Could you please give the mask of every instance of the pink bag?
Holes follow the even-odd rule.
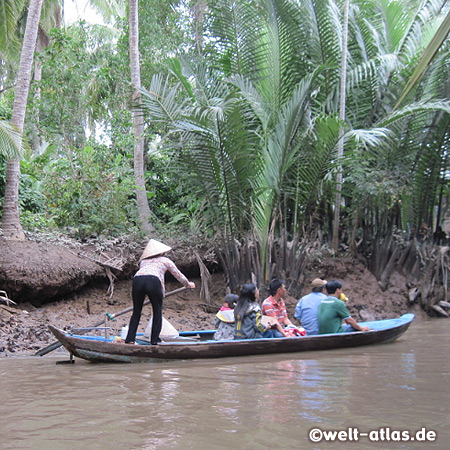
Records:
[[[306,331],[302,328],[288,327],[290,328],[285,328],[284,330],[288,335],[288,337],[304,336],[306,335]]]

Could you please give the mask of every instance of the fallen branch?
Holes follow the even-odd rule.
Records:
[[[6,291],[1,290],[0,293],[0,300],[4,302],[8,306],[10,306],[10,304],[17,305],[15,302],[8,298]]]
[[[20,310],[13,308],[10,307],[5,305],[0,305],[0,308],[7,311],[12,314],[18,313]]]
[[[436,304],[437,305],[431,305],[431,308],[435,311],[442,316],[447,317],[449,317],[449,315],[443,308]]]

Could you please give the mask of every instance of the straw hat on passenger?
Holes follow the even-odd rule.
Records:
[[[141,260],[154,256],[156,256],[162,254],[171,250],[171,247],[168,246],[156,240],[152,239],[150,239],[140,259]]]

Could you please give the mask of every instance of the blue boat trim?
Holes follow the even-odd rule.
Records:
[[[279,353],[291,353],[308,351],[329,350],[393,342],[405,332],[414,319],[414,314],[406,314],[398,318],[366,322],[360,324],[370,327],[370,331],[364,332],[342,333],[300,337],[263,339],[216,341],[208,338],[213,336],[214,330],[197,330],[180,332],[181,338],[177,341],[168,341],[156,346],[149,345],[148,341],[143,340],[143,334],[138,335],[137,345],[129,345],[118,343],[113,337],[107,338],[100,336],[70,335],[50,325],[49,329],[67,350],[74,356],[94,362],[145,362],[167,360],[213,358],[255,355]]]

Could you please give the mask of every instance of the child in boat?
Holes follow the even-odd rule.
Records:
[[[235,320],[234,318],[233,309],[236,303],[238,296],[234,294],[228,294],[225,298],[223,305],[220,309],[215,318],[215,328],[217,330],[213,337],[217,340],[230,340],[234,339],[234,324]]]

